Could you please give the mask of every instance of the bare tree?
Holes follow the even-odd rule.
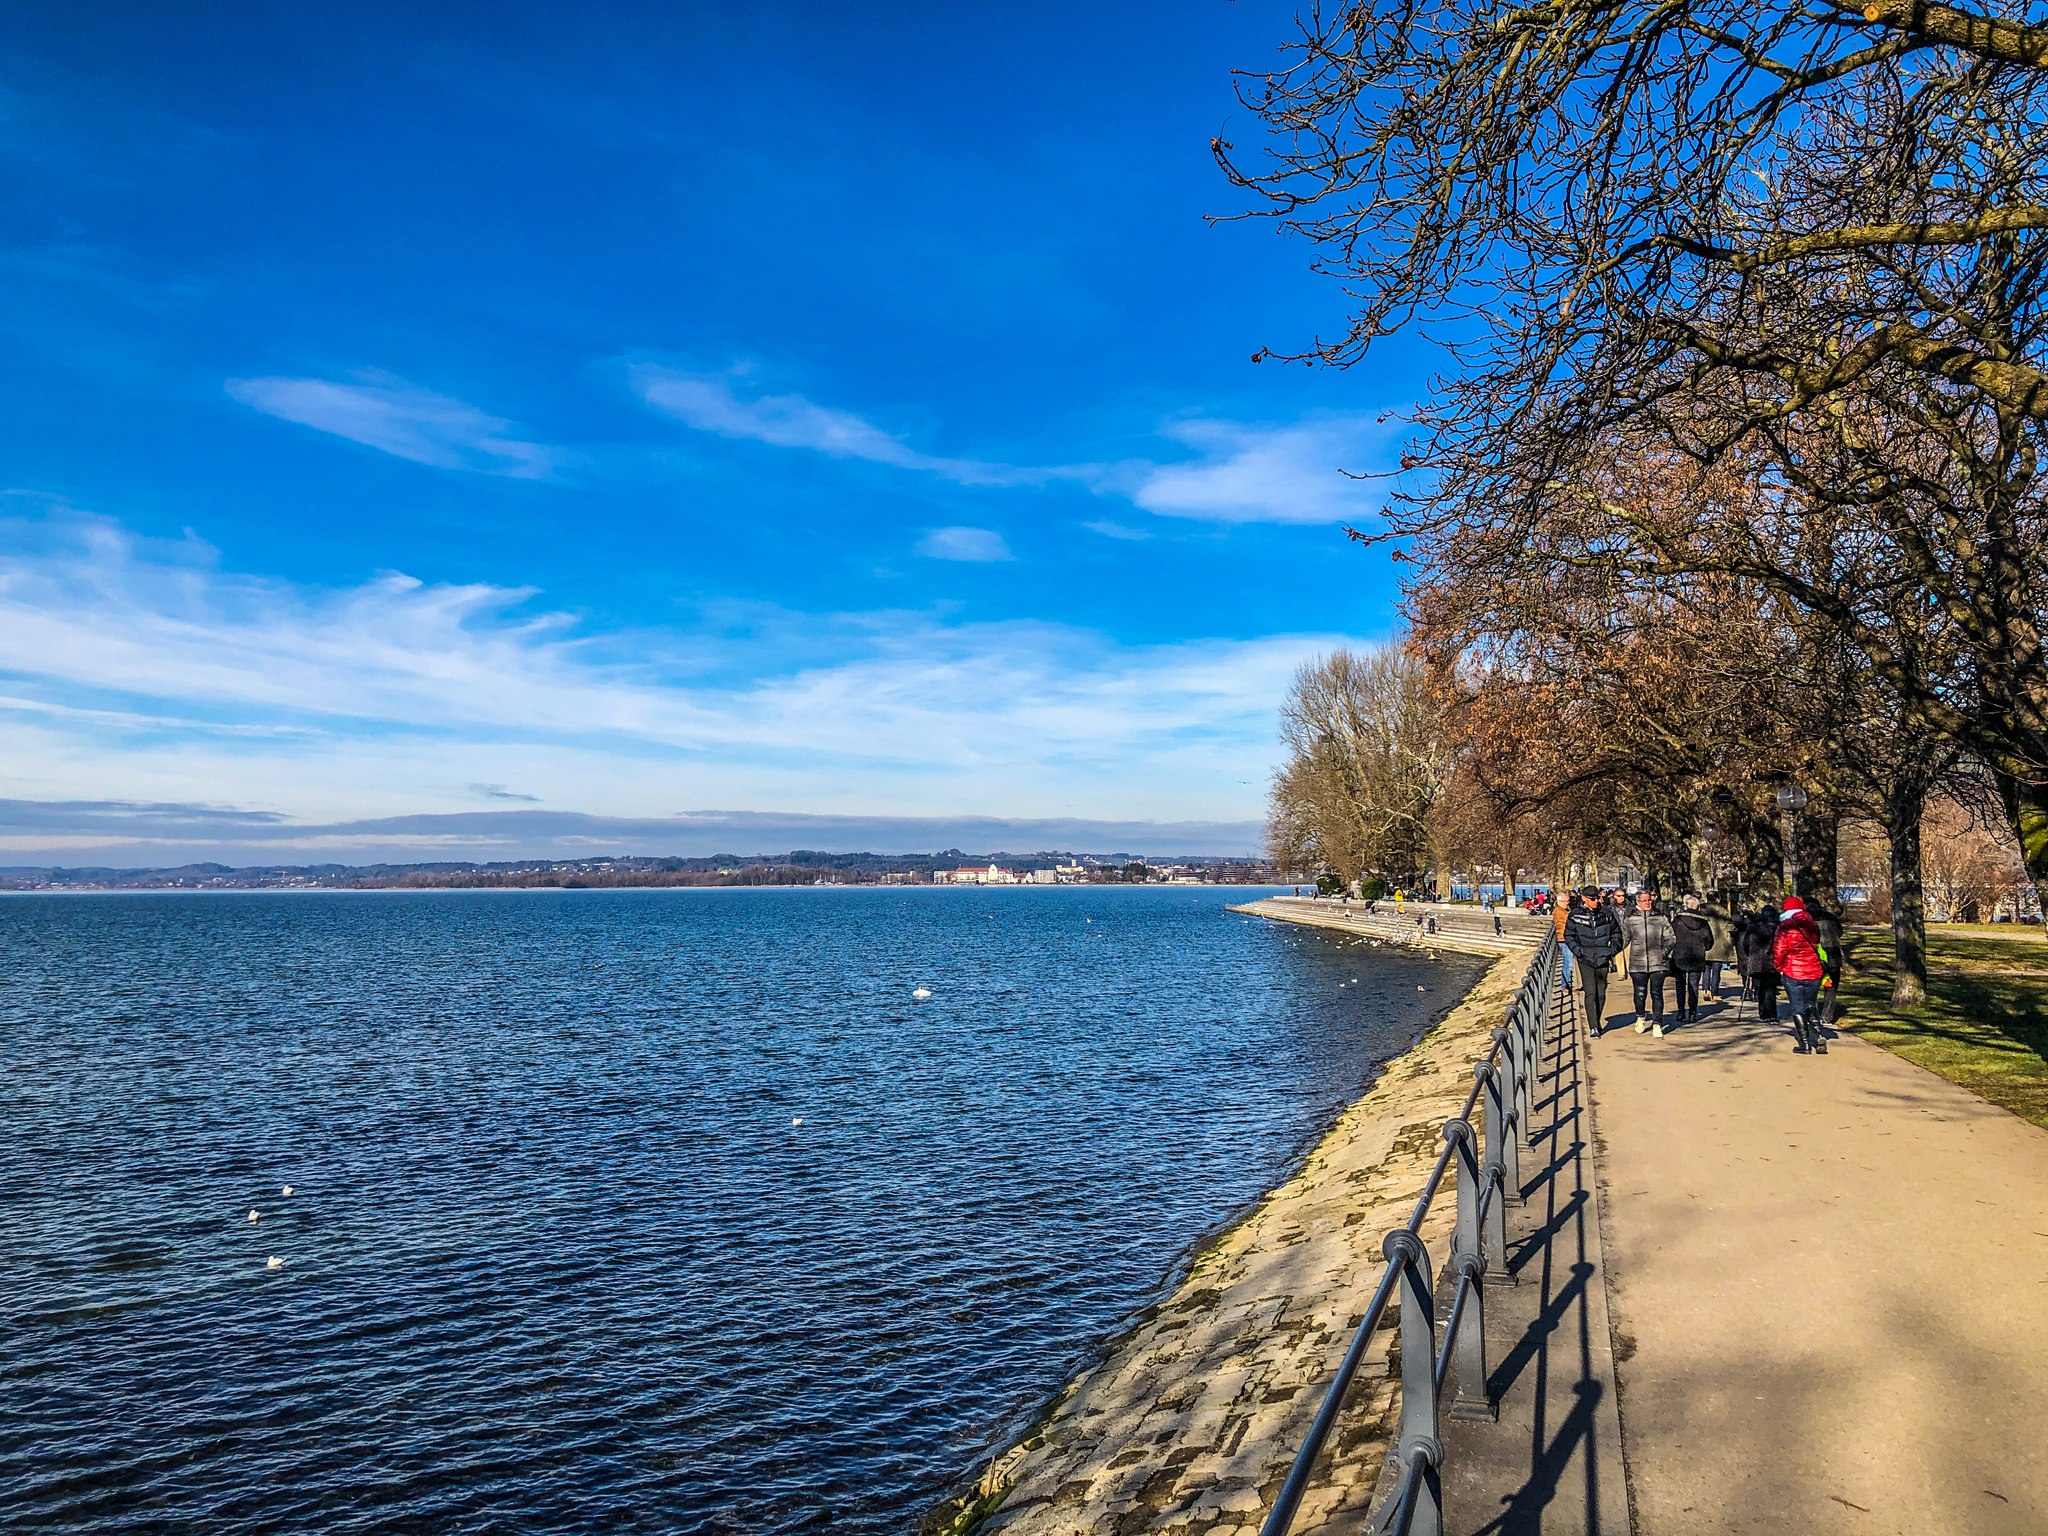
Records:
[[[2048,34],[2024,7],[1987,15],[1912,0],[1748,6],[1729,0],[1561,0],[1500,10],[1471,0],[1312,11],[1285,66],[1243,78],[1242,97],[1276,133],[1268,158],[1244,165],[1219,141],[1223,167],[1273,215],[1310,238],[1359,303],[1343,332],[1297,355],[1340,366],[1417,317],[1447,334],[1457,364],[1417,414],[1426,492],[1395,503],[1389,525],[1436,550],[1478,537],[1520,544],[1573,496],[1604,500],[1610,516],[1593,556],[1647,579],[1722,573],[1763,586],[1834,627],[1899,703],[1900,718],[1965,750],[1989,769],[2036,890],[2048,896],[2048,507],[2037,475],[2048,391]],[[1603,479],[1685,466],[1710,477],[1735,460],[1740,504],[1690,496],[1676,519],[1654,498],[1608,495]],[[1944,644],[1922,649],[1895,621],[1922,597]],[[1877,589],[1857,588],[1857,570],[1879,572]]]
[[[1341,648],[1300,668],[1281,713],[1281,734],[1289,756],[1276,775],[1269,802],[1268,845],[1272,858],[1301,868],[1320,861],[1348,881],[1370,874],[1394,880],[1407,880],[1422,864],[1429,845],[1429,815],[1442,793],[1452,763],[1441,714],[1422,665],[1391,643],[1359,652]]]

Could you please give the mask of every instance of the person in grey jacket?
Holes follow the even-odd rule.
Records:
[[[1644,1016],[1646,1001],[1653,1007],[1654,1035],[1660,1039],[1664,1034],[1664,989],[1676,938],[1669,919],[1655,909],[1654,897],[1647,891],[1638,894],[1637,909],[1626,916],[1623,925],[1626,941],[1627,963],[1633,985],[1635,1031],[1640,1035],[1647,1027]]]

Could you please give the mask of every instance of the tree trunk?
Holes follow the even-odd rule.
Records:
[[[1797,895],[1816,901],[1826,910],[1839,916],[1839,810],[1834,804],[1816,798],[1797,822],[1797,845],[1794,852]]]
[[[1994,765],[1994,773],[2010,826],[2018,842],[2026,875],[2034,888],[2044,921],[2044,936],[2048,936],[2048,784],[1998,771]]]
[[[1922,822],[1927,796],[1926,784],[1913,776],[1899,775],[1886,802],[1891,888],[1891,921],[1895,954],[1893,1006],[1918,1006],[1926,1000],[1926,923],[1922,863]]]
[[[1745,877],[1755,900],[1776,899],[1787,893],[1783,892],[1784,843],[1782,823],[1782,818],[1754,822],[1745,843],[1746,860]]]

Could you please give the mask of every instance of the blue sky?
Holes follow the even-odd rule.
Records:
[[[1201,0],[1173,6],[21,6],[0,50],[0,310],[7,328],[0,560],[0,797],[37,808],[0,823],[0,862],[135,862],[209,852],[207,814],[270,828],[258,857],[497,856],[576,850],[575,814],[655,822],[636,852],[659,852],[660,819],[707,811],[850,818],[879,846],[896,816],[1162,823],[1160,842],[1250,848],[1275,750],[1274,710],[1293,666],[1327,645],[1389,631],[1391,565],[1341,539],[1381,494],[1340,474],[1392,462],[1385,412],[1414,398],[1430,358],[1396,346],[1343,375],[1249,361],[1342,325],[1343,296],[1267,223],[1204,223],[1241,205],[1209,161],[1208,137],[1256,138],[1230,94],[1230,68],[1262,66],[1291,28],[1290,7]],[[188,830],[109,833],[106,805],[186,807]]]

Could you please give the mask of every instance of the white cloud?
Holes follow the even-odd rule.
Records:
[[[836,458],[855,458],[938,475],[962,484],[999,485],[1038,483],[1064,472],[1024,469],[973,460],[936,457],[915,450],[856,414],[817,404],[798,394],[768,395],[743,400],[735,391],[731,374],[693,374],[647,365],[633,369],[632,378],[646,400],[694,428],[724,436],[820,452]]]
[[[1389,434],[1358,418],[1340,418],[1272,429],[1210,419],[1183,420],[1164,427],[1161,433],[1201,452],[1194,462],[1153,466],[1130,495],[1135,504],[1156,514],[1225,522],[1325,523],[1363,519],[1373,510],[1369,487],[1343,473],[1371,468]]]
[[[1002,536],[994,531],[980,528],[955,526],[932,530],[918,544],[917,553],[925,557],[962,562],[1002,562],[1016,559]]]
[[[1149,531],[1130,527],[1108,520],[1087,521],[1082,526],[1105,537],[1125,541],[1143,541],[1153,537]]]
[[[635,385],[650,403],[701,431],[935,474],[964,485],[1012,487],[1070,481],[1159,515],[1225,522],[1329,523],[1366,518],[1373,509],[1371,489],[1346,475],[1377,466],[1393,434],[1378,423],[1359,417],[1327,417],[1287,426],[1261,426],[1211,418],[1182,418],[1160,427],[1159,435],[1196,451],[1198,458],[1173,464],[1139,460],[1032,467],[927,455],[858,415],[791,394],[742,398],[734,386],[738,371],[704,375],[645,365],[632,371]],[[1106,538],[1143,539],[1144,531],[1106,520],[1083,524]]]
[[[475,786],[511,785],[551,806],[640,816],[716,804],[884,814],[984,814],[1238,820],[1256,817],[1274,750],[1274,712],[1295,666],[1342,636],[1293,635],[1131,647],[1075,626],[1039,621],[948,625],[922,613],[762,614],[744,640],[588,633],[570,614],[532,612],[530,592],[475,584],[426,584],[401,574],[334,591],[220,571],[201,547],[149,545],[98,519],[0,530],[0,672],[8,673],[0,777],[17,797],[243,804],[328,819],[474,806]]]
[[[421,389],[380,374],[368,373],[352,384],[309,378],[271,377],[229,380],[225,388],[233,398],[264,413],[339,436],[417,463],[523,478],[543,478],[555,464],[556,452],[540,444],[506,436],[512,424],[456,399]]]

